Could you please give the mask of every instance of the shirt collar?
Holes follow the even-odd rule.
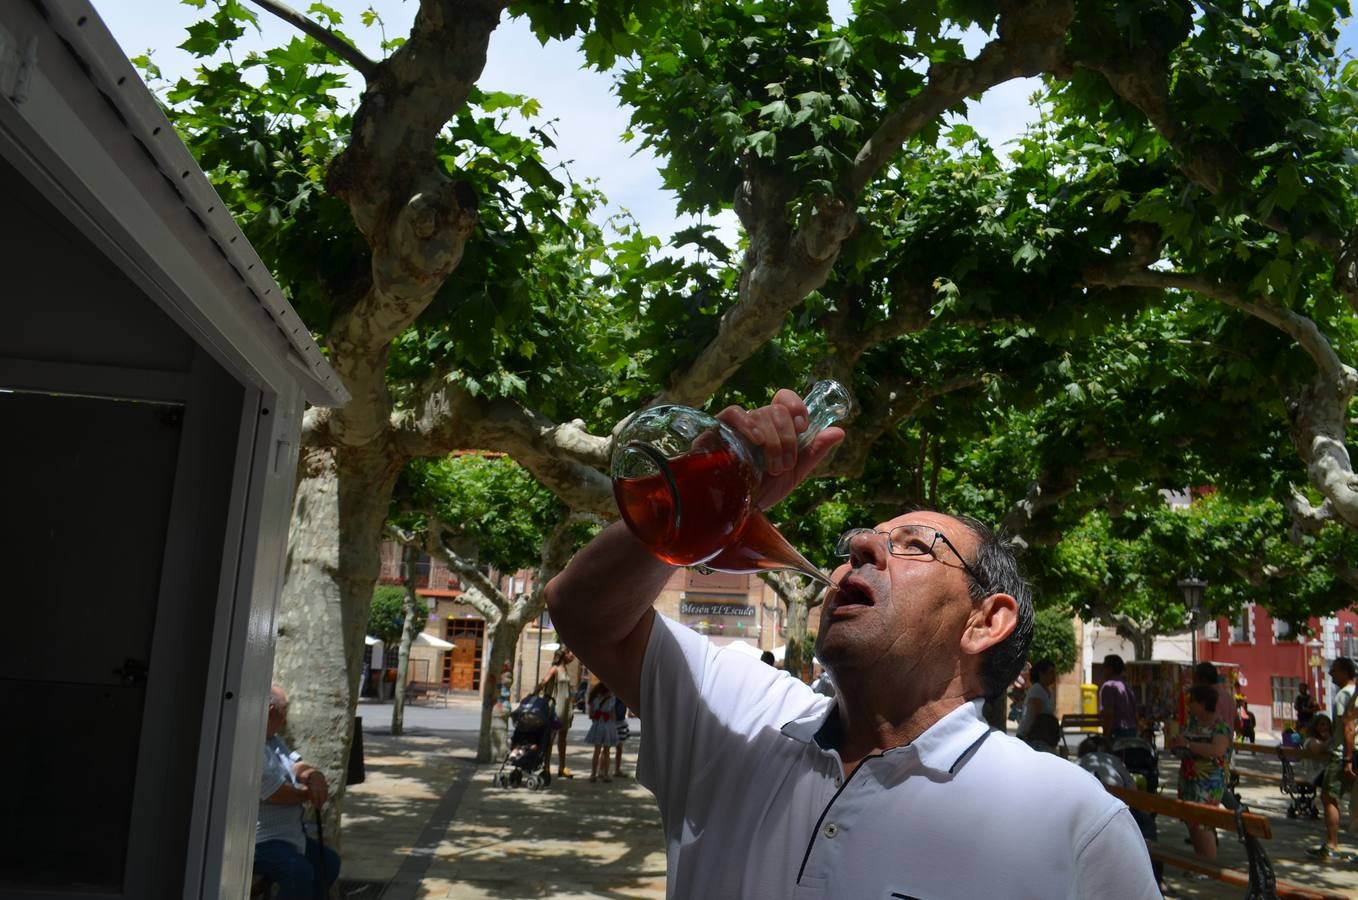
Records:
[[[990,729],[982,714],[983,698],[976,698],[951,711],[908,745],[888,750],[887,755],[908,751],[908,755],[919,760],[923,767],[944,774],[954,774],[972,749],[989,733]],[[783,734],[802,743],[814,743],[815,736],[827,721],[835,706],[831,698],[821,698],[822,702],[812,708],[808,713],[785,724],[781,729]]]

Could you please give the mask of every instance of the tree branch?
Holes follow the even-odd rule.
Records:
[[[1287,334],[1310,356],[1318,369],[1314,380],[1286,397],[1292,441],[1307,468],[1309,480],[1332,504],[1332,509],[1350,527],[1358,529],[1358,482],[1346,444],[1348,406],[1358,388],[1358,371],[1343,362],[1313,320],[1280,304],[1247,299],[1245,289],[1200,275],[1129,268],[1116,265],[1090,266],[1085,273],[1086,284],[1106,286],[1134,286],[1194,292],[1240,310],[1270,324]]]
[[[1303,535],[1313,535],[1319,533],[1327,523],[1335,519],[1336,515],[1332,502],[1327,498],[1319,505],[1312,505],[1307,496],[1294,485],[1289,487],[1288,495],[1282,500],[1291,517],[1289,529],[1289,537],[1292,543],[1300,545]]]
[[[316,22],[278,0],[251,0],[259,7],[287,22],[319,42],[342,60],[350,64],[366,78],[371,78],[378,65],[376,61],[370,59],[342,37],[327,27]]]
[[[460,555],[451,547],[445,538],[453,531],[434,517],[430,517],[428,552],[448,565],[470,589],[464,592],[459,599],[480,612],[490,626],[497,625],[509,608],[510,600],[480,571],[475,562]]]
[[[1247,298],[1245,288],[1214,279],[1205,275],[1116,266],[1093,266],[1086,269],[1084,281],[1087,285],[1108,287],[1127,286],[1193,292],[1240,310],[1269,324],[1291,337],[1312,359],[1327,379],[1338,384],[1354,381],[1358,377],[1350,367],[1344,365],[1325,336],[1311,319],[1277,303],[1256,301]]]
[[[844,478],[857,478],[864,472],[874,444],[883,436],[937,398],[984,383],[985,376],[976,372],[954,376],[937,385],[921,385],[907,378],[882,379],[872,397],[863,399],[862,410],[853,420],[853,427],[847,431],[845,441],[820,471],[822,475]]]
[[[397,444],[408,456],[428,456],[460,449],[494,450],[509,454],[574,511],[595,513],[611,519],[616,516],[610,479],[602,472],[608,467],[610,439],[588,434],[581,419],[559,424],[507,400],[488,401],[475,397],[458,384],[442,383],[429,386],[415,402],[414,411],[396,419]]]
[[[1092,58],[1075,60],[1077,65],[1103,75],[1115,93],[1144,113],[1152,127],[1174,148],[1179,158],[1178,168],[1194,183],[1216,196],[1240,190],[1242,179],[1239,151],[1227,141],[1193,138],[1174,110],[1168,88],[1170,67],[1167,55],[1150,53],[1131,58]],[[1319,228],[1296,234],[1288,223],[1277,214],[1251,217],[1272,231],[1314,244],[1338,259],[1344,244],[1342,235],[1333,229]]]
[[[846,195],[856,197],[908,139],[949,108],[996,85],[1017,77],[1033,76],[1065,68],[1065,35],[1076,11],[1071,0],[1001,0],[997,39],[989,41],[974,60],[940,62],[930,67],[927,85],[917,94],[889,111],[859,152],[840,185]]]
[[[1068,463],[1043,469],[1031,483],[1024,498],[1016,502],[1001,522],[1000,530],[1021,547],[1025,548],[1032,544],[1027,533],[1042,511],[1055,505],[1077,490],[1081,478],[1089,464],[1108,460],[1133,458],[1137,453],[1131,448],[1113,449],[1101,441],[1089,447],[1079,459]]]

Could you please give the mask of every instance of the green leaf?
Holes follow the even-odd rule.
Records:
[[[766,130],[762,130],[750,134],[746,139],[747,146],[758,156],[764,158],[771,158],[774,154],[777,144],[775,135],[771,132]]]

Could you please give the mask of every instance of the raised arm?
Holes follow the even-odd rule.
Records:
[[[546,603],[558,633],[590,670],[597,674],[633,711],[645,716],[640,701],[641,670],[654,618],[653,604],[674,568],[659,560],[619,521],[598,534],[546,587]],[[767,468],[756,501],[766,509],[786,496],[843,438],[844,432],[835,426],[824,430],[799,454],[796,445],[797,435],[807,427],[806,408],[794,391],[780,390],[769,405],[749,412],[732,406],[717,416],[762,450]]]

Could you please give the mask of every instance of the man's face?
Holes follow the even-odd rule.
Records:
[[[266,729],[266,735],[271,737],[282,732],[286,724],[288,702],[286,697],[275,691],[270,697]]]
[[[969,580],[956,554],[940,540],[934,542],[932,553],[914,556],[894,556],[889,553],[886,534],[859,535],[850,543],[850,558],[831,575],[837,586],[829,591],[823,608],[815,653],[833,672],[872,666],[894,676],[910,673],[928,679],[949,677],[956,671],[960,637],[973,608],[968,589]],[[914,512],[875,526],[875,531],[886,532],[902,524],[920,525],[941,532],[969,562],[975,556],[976,536],[962,523],[936,512]]]
[[[1343,687],[1351,680],[1346,670],[1337,665],[1332,665],[1329,670],[1329,676],[1332,682],[1338,687]]]

